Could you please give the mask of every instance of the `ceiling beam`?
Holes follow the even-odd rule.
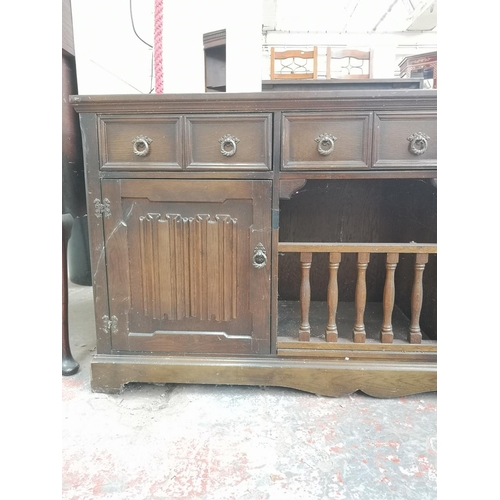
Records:
[[[431,3],[410,25],[408,28],[408,31],[428,31],[437,28],[437,0]]]

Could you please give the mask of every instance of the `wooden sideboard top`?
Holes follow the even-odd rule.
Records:
[[[437,103],[437,90],[416,89],[372,90],[350,90],[292,91],[280,92],[274,91],[250,93],[208,93],[186,94],[142,94],[120,95],[70,95],[70,102],[78,113],[177,113],[200,112],[247,112],[301,110],[354,110],[359,109],[370,110],[389,108],[397,110],[436,109]]]

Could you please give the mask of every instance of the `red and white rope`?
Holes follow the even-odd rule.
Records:
[[[163,27],[163,0],[155,0],[154,21],[154,63],[155,85],[155,93],[159,94],[163,92],[163,56],[162,49]]]

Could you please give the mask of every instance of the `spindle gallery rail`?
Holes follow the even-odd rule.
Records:
[[[422,344],[422,333],[420,327],[420,318],[423,294],[423,273],[430,254],[437,254],[437,245],[412,243],[405,244],[361,243],[278,243],[278,253],[299,253],[301,266],[300,307],[300,323],[297,340],[308,343],[311,339],[311,327],[309,321],[309,316],[311,301],[310,272],[313,253],[329,253],[329,277],[327,295],[328,320],[325,329],[325,341],[332,344],[338,341],[336,318],[339,298],[337,276],[343,253],[357,253],[357,276],[354,301],[355,315],[353,323],[352,340],[354,344],[363,344],[366,340],[364,317],[367,297],[366,274],[370,259],[370,254],[386,254],[386,271],[382,302],[383,318],[380,330],[380,343],[387,345],[393,343],[394,338],[392,321],[395,299],[395,273],[400,254],[415,254],[413,282],[411,296],[411,316],[407,338],[408,344]]]

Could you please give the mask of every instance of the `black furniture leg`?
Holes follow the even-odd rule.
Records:
[[[68,241],[71,235],[71,231],[73,223],[73,217],[69,214],[63,214],[62,219],[62,376],[69,376],[77,373],[79,369],[79,365],[74,359],[71,353],[69,341],[68,310],[68,280],[67,257],[67,247]]]

